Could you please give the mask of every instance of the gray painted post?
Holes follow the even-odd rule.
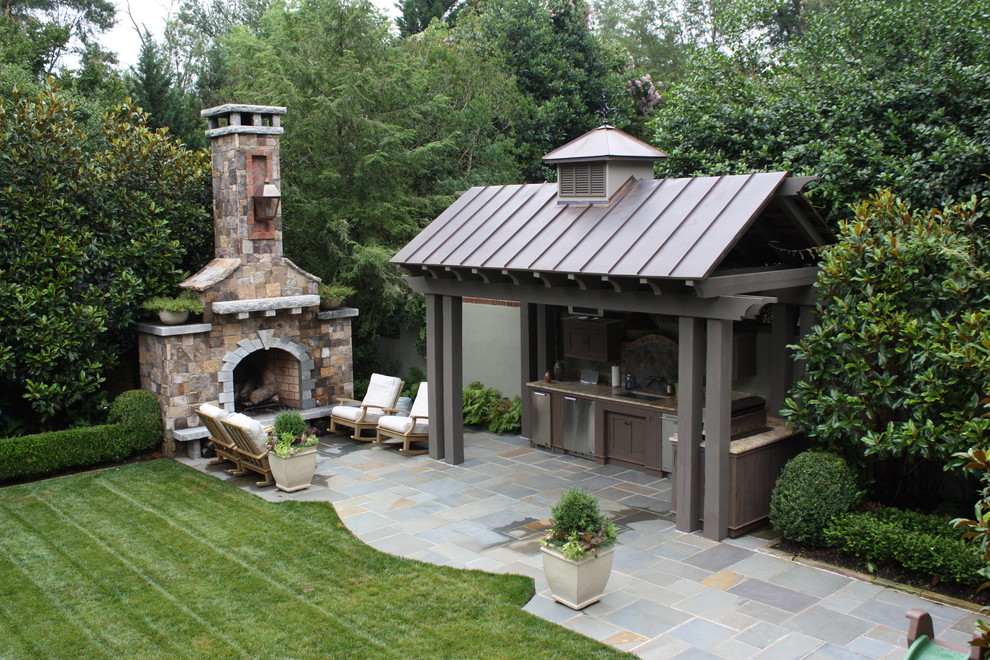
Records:
[[[680,317],[679,323],[678,410],[678,447],[677,462],[674,467],[677,480],[677,501],[676,524],[677,529],[684,532],[691,532],[701,528],[701,472],[702,408],[704,396],[703,381],[705,359],[703,326],[701,320],[689,317]]]
[[[461,297],[445,296],[442,299],[442,341],[444,357],[443,362],[443,396],[444,400],[443,429],[444,460],[453,465],[464,463],[463,400],[462,301]]]
[[[542,377],[547,370],[552,370],[555,359],[555,330],[553,320],[553,315],[546,304],[536,304],[537,355],[538,365],[538,378]]]
[[[707,324],[707,347],[706,388],[704,536],[717,541],[728,536],[730,474],[732,362],[732,345],[733,325],[731,321],[708,319]]]
[[[776,417],[783,406],[785,397],[793,381],[793,361],[787,345],[794,343],[794,332],[796,325],[796,311],[793,305],[779,303],[772,306],[771,353],[770,414]]]
[[[521,387],[521,433],[523,437],[530,438],[531,408],[531,398],[526,383],[537,380],[540,376],[537,365],[537,356],[536,305],[531,303],[521,303],[520,309]]]
[[[444,354],[442,342],[442,309],[441,296],[426,294],[427,369],[429,381],[428,395],[429,417],[430,422],[428,444],[430,457],[441,461],[444,457],[444,420],[445,416],[443,391],[444,361]]]
[[[799,338],[806,336],[810,333],[813,326],[817,320],[816,308],[808,305],[801,305],[799,308]],[[803,360],[799,360],[794,362],[794,380],[800,380],[803,376],[805,365]]]

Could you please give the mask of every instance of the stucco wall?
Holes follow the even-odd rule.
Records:
[[[520,394],[521,367],[520,324],[520,307],[478,303],[470,303],[463,306],[463,346],[464,356],[463,377],[465,385],[476,380],[500,390],[504,396],[511,397]]]

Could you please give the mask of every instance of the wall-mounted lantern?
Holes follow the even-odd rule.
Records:
[[[281,197],[279,189],[267,179],[264,184],[255,187],[255,193],[252,198],[254,206],[254,230],[251,238],[274,238],[274,222],[277,215]]]

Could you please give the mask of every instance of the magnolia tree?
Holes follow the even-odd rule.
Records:
[[[917,211],[889,192],[883,192],[857,205],[853,219],[840,223],[840,241],[825,250],[818,285],[820,299],[818,323],[796,348],[795,357],[805,362],[804,378],[795,384],[783,413],[821,443],[844,451],[852,461],[896,463],[903,477],[920,478],[922,464],[946,465],[954,454],[979,443],[990,421],[980,417],[980,402],[990,374],[990,262],[990,221],[986,214],[990,200],[974,198],[939,210]]]
[[[134,336],[130,329],[143,297],[171,292],[184,271],[208,258],[210,242],[210,169],[207,154],[188,151],[175,143],[166,133],[149,130],[144,115],[132,106],[118,106],[82,129],[77,127],[72,104],[53,86],[34,98],[14,96],[0,103],[0,276],[0,433],[70,425],[88,413],[107,373]]]

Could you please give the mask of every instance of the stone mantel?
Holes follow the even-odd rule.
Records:
[[[268,298],[222,301],[212,303],[212,311],[216,314],[222,315],[231,314],[245,314],[253,312],[272,312],[283,309],[289,309],[296,313],[301,313],[301,308],[319,306],[320,300],[319,295],[300,295],[296,296],[285,296]]]

